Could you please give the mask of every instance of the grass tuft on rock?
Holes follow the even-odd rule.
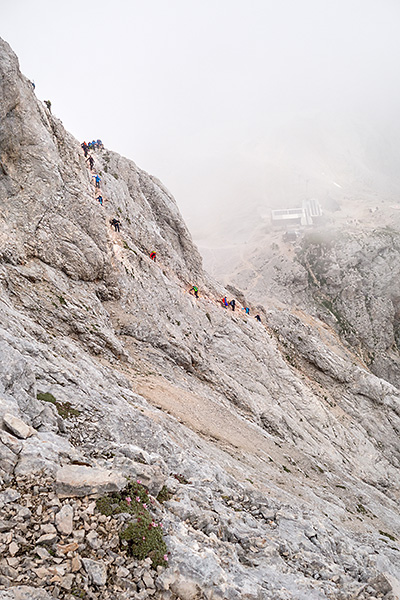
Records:
[[[157,496],[157,501],[161,503],[163,503],[169,500],[173,497],[173,492],[167,488],[168,487],[164,485]]]

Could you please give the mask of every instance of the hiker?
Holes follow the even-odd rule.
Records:
[[[255,319],[259,322],[261,322],[261,319],[259,315],[257,315],[259,314],[255,315]]]
[[[95,187],[98,189],[100,189],[100,185],[101,179],[98,174],[94,175],[93,176],[95,180]]]
[[[99,149],[103,149],[104,147],[102,142],[99,138],[97,141],[97,146]]]
[[[88,158],[87,159],[87,160],[89,163],[90,169],[93,170],[94,162],[94,160],[92,156],[90,154]]]
[[[88,155],[88,147],[85,141],[81,144],[81,148],[82,147],[84,153],[85,159]]]
[[[223,306],[225,307],[223,308],[227,308],[229,304],[228,303],[226,296],[221,300]]]
[[[44,102],[46,105],[50,113],[51,113],[51,101],[49,100],[45,100]]]
[[[234,299],[232,299],[229,304],[230,304],[230,305],[232,309],[232,311],[235,311],[235,307],[236,303]]]
[[[100,194],[97,198],[97,199],[99,202],[102,207],[103,205],[103,198]]]
[[[120,231],[120,227],[121,225],[119,220],[114,218],[110,221],[110,222],[112,226],[114,226],[115,231],[118,232]]]
[[[156,262],[156,252],[154,251],[152,251],[149,256],[150,256],[151,259],[155,262]]]
[[[198,288],[195,286],[193,286],[190,291],[191,292],[193,291],[196,298],[199,298],[198,293]]]
[[[245,314],[249,315],[250,310],[249,307],[245,307],[241,309],[245,311]]]

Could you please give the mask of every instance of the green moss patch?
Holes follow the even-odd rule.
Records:
[[[72,416],[76,416],[80,415],[80,411],[73,408],[69,402],[61,402],[57,401],[55,397],[49,392],[43,393],[39,392],[37,395],[37,399],[42,401],[51,403],[55,405],[59,414],[62,418],[66,419]]]

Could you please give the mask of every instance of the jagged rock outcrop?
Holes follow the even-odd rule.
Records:
[[[2,207],[0,242],[0,373],[1,461],[0,534],[0,598],[19,598],[31,584],[42,590],[37,597],[73,598],[76,586],[91,598],[157,597],[163,600],[311,599],[396,598],[400,571],[398,506],[400,406],[399,390],[373,375],[320,321],[287,310],[264,312],[262,325],[238,310],[223,310],[218,299],[226,292],[202,271],[201,261],[174,201],[160,183],[127,160],[106,149],[93,151],[96,172],[100,173],[104,207],[96,201],[91,175],[78,142],[64,130],[61,123],[37,100],[29,82],[19,72],[17,60],[7,44],[0,41],[0,200]],[[114,524],[108,529],[88,499],[69,501],[57,487],[57,473],[71,470],[71,464],[94,473],[111,472],[118,482],[123,477],[140,478],[154,496],[165,487],[166,499],[155,506],[163,523],[169,560],[153,574],[138,560],[130,559]],[[85,533],[64,556],[58,554],[59,536],[71,537],[66,505],[70,503]],[[21,420],[32,435],[26,438],[7,428],[7,413]],[[42,543],[50,545],[57,561],[34,551]],[[110,228],[111,217],[118,217],[123,225],[119,233]],[[98,548],[98,536],[113,539],[113,545]],[[201,289],[198,301],[187,292],[194,283]],[[41,504],[47,519],[28,514]],[[33,524],[32,542],[28,540],[26,521]],[[41,480],[43,487],[31,485],[30,476]],[[157,263],[148,258],[151,250],[158,251]]]

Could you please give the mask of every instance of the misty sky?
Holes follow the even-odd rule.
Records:
[[[338,119],[363,119],[370,124],[385,122],[389,130],[397,118],[400,96],[398,80],[400,49],[400,2],[396,0],[204,0],[98,0],[94,2],[41,0],[1,0],[0,34],[19,56],[22,72],[35,82],[38,99],[51,99],[54,113],[79,140],[101,137],[107,147],[132,159],[141,167],[160,178],[174,195],[193,233],[211,219],[216,207],[229,208],[231,199],[243,205],[261,202],[268,191],[268,176],[263,171],[264,156],[273,156],[275,151],[271,144],[282,126],[285,131],[303,119],[331,124]]]

